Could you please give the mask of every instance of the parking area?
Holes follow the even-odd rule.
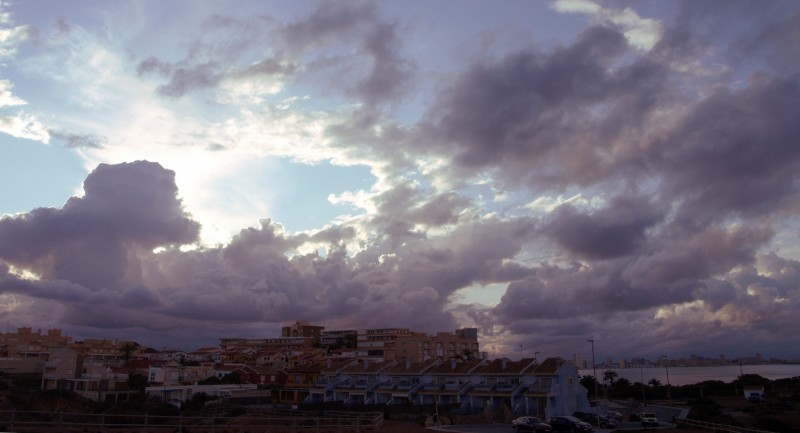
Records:
[[[435,428],[429,428],[429,430],[433,430],[457,433],[514,433],[510,424],[484,424],[482,425],[469,425],[443,426]],[[621,423],[616,429],[608,429],[594,428],[594,433],[608,433],[613,431],[626,430],[642,430],[641,424],[637,422],[626,422]],[[657,428],[653,427],[652,430],[675,427],[667,423],[663,423]]]

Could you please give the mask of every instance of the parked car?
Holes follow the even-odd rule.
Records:
[[[536,417],[528,416],[525,416],[514,419],[512,422],[512,427],[515,432],[535,432],[539,433],[548,432],[552,432],[553,428],[548,424]]]
[[[629,421],[632,422],[640,422],[641,420],[641,418],[639,414],[637,413],[631,413],[628,418]]]
[[[583,433],[588,433],[594,431],[591,425],[573,416],[558,416],[550,419],[549,422],[554,431],[561,431]]]
[[[576,412],[572,415],[584,422],[591,424],[593,426],[598,426],[605,429],[610,428],[617,428],[618,422],[614,419],[609,417],[588,412]]]
[[[641,423],[641,425],[645,427],[649,426],[653,426],[655,427],[659,426],[659,421],[657,417],[654,413],[650,412],[642,412],[639,416]]]
[[[621,422],[623,418],[622,412],[610,410],[605,413],[605,417],[611,418],[617,421],[617,422]]]

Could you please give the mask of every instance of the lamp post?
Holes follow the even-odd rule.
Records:
[[[670,388],[669,374],[668,367],[668,360],[667,355],[662,355],[663,359],[664,359],[664,363],[666,375],[667,385],[667,398],[668,402],[671,401]]]
[[[594,339],[587,339],[587,341],[591,343],[592,353],[592,364],[593,370],[594,386],[594,390],[595,402],[596,412],[599,412],[598,386],[598,381],[596,373],[596,367],[594,347]]]
[[[645,407],[646,406],[645,393],[645,385],[643,377],[643,361],[640,365],[641,386],[642,390],[642,403]]]
[[[441,425],[440,423],[439,400],[438,384],[437,382],[436,369],[438,365],[434,363],[433,368],[433,381],[434,387],[433,385],[434,395],[435,413],[436,421],[435,425],[437,426]]]

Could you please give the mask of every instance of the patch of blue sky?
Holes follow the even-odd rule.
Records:
[[[346,203],[332,204],[327,198],[332,194],[341,194],[347,191],[369,190],[375,181],[368,166],[338,166],[325,161],[313,165],[293,162],[286,159],[276,160],[276,172],[271,174],[271,178],[277,182],[271,219],[280,223],[290,232],[320,228],[342,215],[351,213],[359,209]]]
[[[72,150],[59,146],[48,145],[29,140],[15,138],[4,134],[0,134],[0,170],[3,174],[4,182],[0,183],[0,215],[27,212],[38,207],[62,207],[68,198],[78,193],[87,174],[82,158]]]

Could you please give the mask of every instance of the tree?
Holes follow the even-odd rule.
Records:
[[[636,396],[636,391],[633,387],[631,381],[623,377],[621,377],[615,381],[612,387],[612,394],[617,397],[621,397],[628,398]]]
[[[586,376],[581,376],[579,383],[585,388],[590,391],[593,390],[597,381],[595,377],[591,375],[584,375]]]
[[[128,389],[138,391],[143,395],[148,382],[147,377],[139,373],[129,373],[128,378]]]
[[[658,388],[658,387],[662,386],[661,381],[655,378],[651,378],[647,385],[649,385],[654,388]]]
[[[234,372],[227,374],[220,380],[220,384],[240,384],[242,383],[240,374],[238,371],[234,371]]]
[[[613,387],[615,382],[619,376],[617,372],[613,370],[606,370],[604,373],[603,383],[609,383],[611,387]]]
[[[125,361],[125,365],[126,367],[129,363],[133,353],[138,349],[138,344],[131,342],[126,342],[119,349]]]

